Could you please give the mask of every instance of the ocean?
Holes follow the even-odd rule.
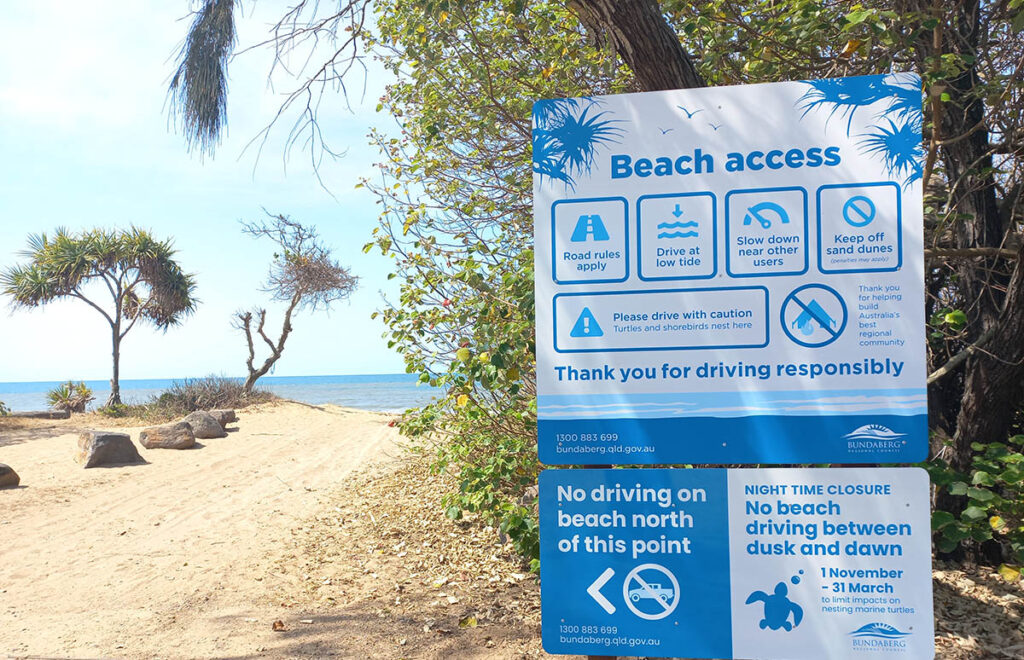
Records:
[[[257,387],[269,390],[281,397],[316,405],[327,403],[373,411],[398,412],[424,405],[432,399],[440,397],[440,391],[419,383],[416,374],[381,374],[377,375],[351,375],[284,377],[267,376],[258,381]],[[0,383],[0,398],[12,411],[47,410],[46,393],[60,382],[36,382]],[[126,403],[141,403],[171,386],[176,379],[125,379],[120,382],[122,399]],[[109,382],[105,380],[83,381],[91,388],[96,399],[89,408],[104,404],[109,394]]]

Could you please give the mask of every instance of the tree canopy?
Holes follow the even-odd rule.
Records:
[[[21,253],[28,261],[0,271],[0,290],[10,297],[15,308],[35,308],[61,299],[78,299],[102,315],[111,328],[113,367],[109,404],[120,403],[119,376],[121,340],[140,321],[164,330],[180,323],[195,311],[198,303],[194,276],[184,272],[174,258],[176,253],[170,240],[160,241],[144,230],[134,227],[126,230],[96,229],[74,233],[59,227],[52,237],[44,233],[29,235],[27,249]]]

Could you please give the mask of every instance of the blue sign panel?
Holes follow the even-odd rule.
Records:
[[[546,470],[540,480],[542,639],[548,653],[699,658],[859,658],[868,650],[873,658],[931,659],[933,652],[928,477],[921,469],[873,469],[647,470]]]
[[[913,144],[920,143],[920,78],[911,74],[886,75],[537,101],[534,113],[534,205],[536,250],[537,403],[540,459],[547,464],[630,463],[849,463],[914,462],[925,459],[928,450],[921,170],[920,158],[890,158],[873,137],[897,129]],[[585,157],[567,157],[554,138],[585,122],[599,138],[579,148]]]

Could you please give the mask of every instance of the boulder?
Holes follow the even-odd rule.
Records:
[[[139,442],[147,449],[161,448],[174,449],[184,449],[191,448],[195,443],[195,436],[189,423],[183,421],[165,425],[147,428],[140,432]]]
[[[220,425],[220,426],[225,428],[230,423],[238,422],[237,416],[234,409],[216,409],[208,411],[217,421]]]
[[[17,487],[20,482],[20,476],[11,468],[8,465],[0,463],[0,489]]]
[[[220,438],[228,436],[220,423],[212,414],[201,411],[196,411],[187,416],[182,421],[188,423],[191,427],[195,438],[200,439]]]
[[[128,434],[97,431],[86,431],[79,434],[77,461],[85,468],[97,467],[103,465],[145,463]]]

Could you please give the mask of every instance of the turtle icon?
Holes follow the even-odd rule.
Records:
[[[770,595],[760,590],[755,591],[748,596],[745,604],[764,602],[764,616],[759,624],[761,629],[769,628],[773,630],[783,629],[788,632],[799,625],[803,616],[803,609],[788,598],[788,588],[784,582],[780,582],[775,586],[774,594]],[[793,621],[789,621],[791,613]]]

